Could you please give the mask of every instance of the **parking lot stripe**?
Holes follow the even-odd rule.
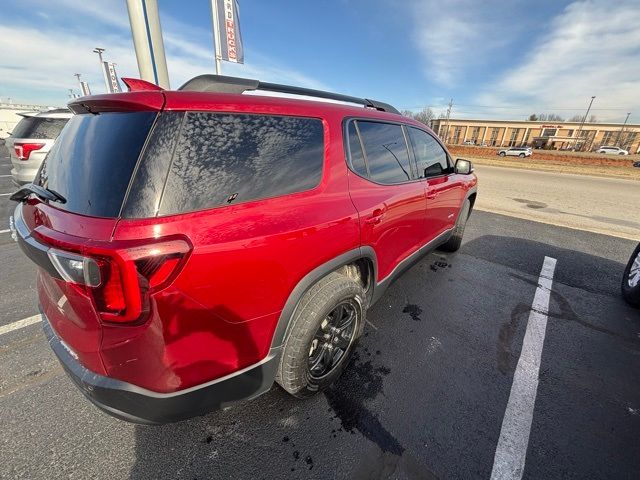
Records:
[[[551,289],[557,259],[545,256],[527,325],[521,352],[516,368],[496,450],[491,477],[492,480],[503,479],[521,479],[523,474],[537,391],[542,350],[546,331],[547,319]]]
[[[5,230],[0,230],[0,234],[5,233],[6,233],[10,232],[10,229],[3,229]]]
[[[8,196],[12,194],[12,192],[8,192],[10,193],[0,193],[0,196]]]
[[[0,336],[5,334],[25,327],[39,322],[43,319],[40,314],[38,314],[12,323],[4,326],[0,327]]]
[[[4,178],[11,177],[11,175],[9,174],[5,174],[7,175],[0,175],[0,178]]]

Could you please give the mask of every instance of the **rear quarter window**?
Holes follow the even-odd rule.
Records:
[[[44,139],[53,139],[57,138],[69,119],[65,118],[28,117],[25,117],[19,122],[13,130],[11,136],[15,138]]]
[[[160,216],[199,210],[304,191],[317,186],[321,179],[324,154],[324,137],[322,120],[296,117],[244,114],[230,114],[203,112],[186,112],[175,148],[159,210]]]

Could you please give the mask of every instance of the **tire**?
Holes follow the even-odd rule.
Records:
[[[296,308],[290,329],[285,340],[276,380],[285,391],[299,398],[305,398],[321,391],[333,383],[341,374],[344,368],[348,363],[358,339],[364,329],[366,297],[361,284],[346,276],[334,271],[320,280],[304,294]],[[329,321],[335,310],[341,304],[345,310],[352,308],[354,315],[352,328],[349,332],[348,346],[345,339],[344,351],[327,372],[312,372],[313,354],[322,356],[327,351],[326,344],[334,345],[335,338],[319,340],[318,335],[324,334],[334,335],[323,330],[323,324]],[[331,346],[337,356],[340,348]],[[332,349],[328,355],[335,354]]]
[[[504,152],[499,152],[499,156],[504,157],[505,157],[506,153]]]
[[[524,155],[526,154],[523,153],[519,154],[519,156],[520,158],[524,158],[526,156]]]
[[[623,298],[631,305],[638,307],[640,307],[640,270],[637,269],[640,268],[640,243],[634,251],[625,269],[622,280],[621,289]],[[632,268],[635,275],[632,278]]]
[[[443,244],[439,248],[439,250],[450,252],[455,252],[460,248],[462,241],[464,232],[470,211],[470,202],[467,198],[464,203],[457,219],[452,236]]]

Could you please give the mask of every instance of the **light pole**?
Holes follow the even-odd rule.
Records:
[[[135,52],[141,79],[151,82],[165,89],[169,89],[170,85],[167,67],[157,0],[127,0],[127,7]]]
[[[102,55],[102,53],[106,50],[103,48],[97,47],[95,48],[94,48],[93,52],[98,54],[99,58],[100,66],[103,76],[105,82],[106,92],[108,93],[111,91],[106,73],[104,66]]]
[[[628,112],[625,120],[619,132],[618,133],[616,141],[615,146],[619,146],[620,139],[628,120],[631,113],[632,112]]]
[[[594,100],[597,97],[593,96],[592,95],[589,105],[585,114],[583,118],[582,119],[580,126],[577,133],[576,142],[574,142],[574,150],[576,149],[575,147],[576,143],[580,138],[581,133],[583,129],[584,124],[587,118],[592,105]],[[587,142],[583,142],[578,149],[578,151],[581,151],[583,146]]]

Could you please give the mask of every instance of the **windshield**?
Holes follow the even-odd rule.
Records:
[[[117,217],[138,158],[150,129],[156,116],[156,112],[136,112],[134,113],[109,113],[76,115],[69,122],[48,154],[36,181],[40,185],[58,192],[68,200],[65,204],[56,204],[56,207],[76,213],[101,217]]]

